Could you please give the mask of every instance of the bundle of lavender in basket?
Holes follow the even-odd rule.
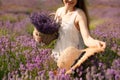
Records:
[[[34,25],[36,29],[42,33],[47,34],[52,34],[56,32],[58,32],[59,24],[58,22],[57,24],[53,17],[52,18],[48,12],[40,12],[38,13],[32,13],[30,17],[31,21]]]
[[[52,41],[56,39],[57,39],[58,35],[58,32],[60,24],[55,21],[53,17],[54,16],[52,16],[47,12],[38,12],[40,13],[36,12],[38,13],[32,13],[30,17],[30,19],[35,28],[39,33],[40,37],[42,37],[42,42],[46,43],[47,44],[48,44]]]

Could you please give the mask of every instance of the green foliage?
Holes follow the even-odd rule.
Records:
[[[4,28],[1,28],[0,31],[0,36],[6,36],[8,34],[8,30]]]
[[[116,39],[116,43],[120,46],[120,39]]]
[[[117,59],[119,57],[116,52],[115,52],[109,48],[107,47],[105,51],[105,52],[102,53],[97,55],[98,59],[102,62],[106,64],[107,64],[108,67],[110,67],[114,59]]]
[[[1,15],[0,18],[1,21],[5,21],[16,22],[19,20],[14,16],[10,14],[4,14],[6,15]]]
[[[92,30],[96,28],[96,26],[104,23],[105,21],[101,19],[97,19],[97,18],[92,16],[92,18],[90,18],[90,29],[92,29]]]
[[[2,79],[4,75],[7,75],[8,73],[19,69],[20,65],[20,63],[24,63],[23,64],[26,62],[26,58],[25,58],[24,54],[20,54],[23,52],[18,48],[17,49],[13,51],[13,48],[11,44],[11,40],[8,44],[9,44],[8,47],[8,49],[6,49],[5,53],[1,54],[0,57],[0,79]]]
[[[29,33],[28,34],[32,35],[33,34],[34,26],[34,25],[30,23],[26,25],[26,26],[27,29],[25,30]]]
[[[45,49],[53,49],[56,42],[56,40],[53,40],[52,42],[47,45],[42,46],[38,45],[38,47]]]

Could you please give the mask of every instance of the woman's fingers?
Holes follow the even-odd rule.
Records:
[[[96,40],[96,44],[98,48],[102,48],[105,49],[106,47],[106,43],[102,41]]]
[[[98,40],[96,40],[96,48],[98,48],[100,52],[101,50],[103,52],[104,51],[106,47],[106,43],[102,41]]]
[[[106,48],[106,43],[101,41],[100,41],[100,47],[104,49]]]

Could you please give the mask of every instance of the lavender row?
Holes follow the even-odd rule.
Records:
[[[0,60],[1,66],[0,70],[2,73],[0,76],[3,80],[10,79],[20,79],[18,80],[28,79],[32,80],[36,79],[41,80],[41,79],[45,80],[49,79],[54,80],[79,80],[77,79],[84,80],[110,80],[108,79],[119,80],[120,78],[120,74],[119,76],[120,70],[120,59],[118,53],[119,55],[119,39],[120,39],[119,35],[119,31],[120,27],[119,28],[119,23],[114,23],[109,22],[98,26],[93,32],[94,36],[95,36],[102,40],[107,41],[107,48],[105,52],[103,54],[92,57],[79,68],[71,75],[65,75],[64,72],[66,71],[57,69],[56,63],[53,61],[50,55],[51,54],[51,50],[49,49],[41,49],[41,48],[37,46],[37,44],[34,40],[31,35],[19,36],[11,38],[11,35],[4,36],[0,38],[0,48],[1,54]],[[112,48],[115,46],[115,49]]]
[[[120,74],[119,76],[120,70],[120,58],[114,58],[113,62],[109,65],[103,62],[99,59],[98,59],[97,55],[92,57],[87,61],[80,67],[71,75],[65,75],[65,72],[66,71],[57,69],[56,63],[53,61],[50,55],[51,54],[51,50],[49,49],[41,49],[37,47],[37,43],[29,36],[19,36],[13,40],[12,41],[10,37],[1,37],[0,40],[0,45],[1,53],[0,62],[2,66],[0,69],[1,72],[3,72],[1,76],[0,77],[4,79],[2,80],[11,79],[21,80],[28,79],[32,80],[34,79],[39,80],[43,79],[44,80],[50,79],[51,80],[79,80],[77,79],[84,80],[107,80],[111,79],[118,80],[120,79]],[[106,54],[105,52],[104,54]]]
[[[33,29],[33,25],[30,23],[30,19],[29,18],[25,18],[19,21],[13,22],[12,22],[9,20],[4,21],[0,21],[0,29],[1,27],[0,31],[0,35],[9,35],[7,34],[11,35],[12,35],[12,34],[16,36],[21,35],[28,35],[32,34]]]

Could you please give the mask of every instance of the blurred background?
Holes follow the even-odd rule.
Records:
[[[57,8],[61,6],[62,4],[61,0],[51,0],[53,1],[49,0],[0,0],[0,20],[7,20],[8,18],[12,20],[16,20],[22,17],[22,18],[27,16],[31,13],[35,11],[39,11],[44,10],[55,12]],[[96,25],[102,22],[107,20],[107,21],[109,20],[113,20],[117,18],[118,19],[120,15],[120,1],[118,0],[99,0],[101,1],[93,0],[86,0],[86,2],[89,12],[90,19],[92,24],[90,25],[94,27],[96,27],[93,25]]]

